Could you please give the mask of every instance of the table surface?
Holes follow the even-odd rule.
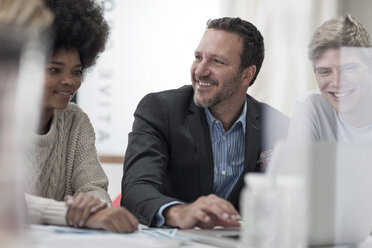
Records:
[[[27,241],[26,243],[31,245],[34,248],[42,248],[46,247],[59,248],[65,247],[72,248],[93,248],[97,247],[124,248],[143,248],[147,247],[156,248],[172,248],[176,247],[193,248],[215,248],[215,246],[197,243],[185,238],[176,236],[177,229],[147,228],[141,226],[137,232],[130,234],[119,234],[96,230],[80,229],[67,227],[63,227],[48,225],[31,225],[24,231],[24,236]]]
[[[54,248],[86,248],[104,247],[117,248],[135,248],[139,247],[144,248],[148,247],[155,248],[173,248],[177,247],[192,248],[214,248],[217,246],[213,246],[194,242],[186,238],[177,236],[177,229],[148,228],[141,226],[137,232],[130,234],[117,234],[104,231],[95,230],[81,229],[66,227],[39,225],[30,225],[25,230],[23,236],[28,247],[41,248],[51,247]],[[353,246],[353,248],[372,248],[372,235],[365,242],[357,246]],[[345,248],[351,246],[337,246],[337,248]]]

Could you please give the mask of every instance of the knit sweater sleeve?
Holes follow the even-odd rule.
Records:
[[[60,202],[53,199],[45,198],[32,195],[28,194],[25,194],[25,198],[27,206],[28,214],[28,219],[29,223],[34,224],[42,224],[63,225],[67,225],[66,220],[67,207],[65,202]]]
[[[107,192],[108,183],[108,179],[102,168],[97,155],[95,144],[95,133],[92,125],[88,117],[84,112],[80,110],[78,121],[75,122],[71,130],[71,136],[75,139],[73,146],[70,148],[74,150],[69,153],[74,155],[68,159],[68,163],[72,163],[74,166],[68,166],[68,170],[72,170],[66,174],[72,173],[72,179],[71,184],[75,195],[81,192],[91,194],[110,204],[111,204],[111,200]]]

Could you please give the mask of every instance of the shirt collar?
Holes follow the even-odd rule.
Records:
[[[241,123],[244,135],[245,135],[246,129],[246,120],[247,104],[247,100],[245,99],[242,111],[239,117],[236,121],[232,126],[233,127],[238,123],[240,122]],[[216,119],[212,114],[207,107],[204,107],[204,112],[205,110],[207,120],[210,130],[212,130],[213,124],[216,120]]]

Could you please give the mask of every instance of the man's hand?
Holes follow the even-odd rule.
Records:
[[[68,196],[65,197],[65,201],[68,207],[68,210],[66,216],[66,220],[68,225],[76,227],[83,227],[87,220],[90,215],[95,213],[98,211],[107,207],[107,203],[103,202],[98,198],[88,194],[84,193],[79,193],[76,197]]]
[[[127,233],[136,231],[138,227],[138,221],[129,211],[122,207],[117,208],[109,208],[103,209],[92,215],[88,219],[86,223],[86,227],[94,229],[103,229],[108,231],[113,232]]]
[[[171,206],[164,211],[165,220],[165,224],[171,226],[178,227],[184,229],[188,229],[196,227],[205,228],[212,228],[216,226],[231,227],[236,227],[240,226],[239,221],[241,218],[238,212],[231,203],[213,194],[210,195],[199,197],[196,201],[190,204],[182,205],[175,205]]]

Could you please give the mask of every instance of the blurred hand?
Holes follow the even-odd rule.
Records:
[[[103,229],[108,231],[113,232],[127,233],[136,231],[138,228],[138,221],[129,211],[122,207],[117,208],[106,208],[99,211],[89,217],[86,223],[86,227],[94,229]]]
[[[183,205],[175,205],[171,206],[164,211],[165,220],[165,224],[171,226],[178,227],[184,229],[190,229],[195,227],[206,228],[212,228],[216,226],[231,227],[239,227],[240,225],[239,221],[241,218],[238,212],[231,203],[213,194],[209,194],[211,195],[199,197],[195,202],[189,204]]]
[[[107,203],[102,201],[98,198],[94,196],[84,193],[80,193],[76,196],[66,196],[65,201],[68,207],[68,210],[66,216],[66,220],[68,225],[76,227],[83,227],[87,220],[90,215],[95,213],[98,211],[107,207]]]

